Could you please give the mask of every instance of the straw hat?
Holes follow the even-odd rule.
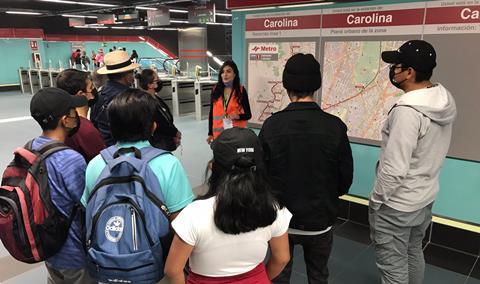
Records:
[[[136,69],[141,66],[136,63],[131,63],[130,57],[126,51],[117,50],[107,53],[104,58],[104,62],[105,66],[100,68],[97,72],[100,74],[108,74],[121,73]]]

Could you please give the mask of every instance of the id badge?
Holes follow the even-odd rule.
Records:
[[[228,129],[233,128],[233,123],[231,119],[227,118],[223,118],[223,127],[224,129]]]

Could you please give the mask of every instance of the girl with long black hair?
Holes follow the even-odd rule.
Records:
[[[280,273],[290,258],[287,231],[292,214],[278,202],[272,193],[264,170],[263,155],[261,145],[255,133],[249,129],[236,127],[223,131],[212,144],[214,157],[208,192],[186,207],[172,223],[175,235],[166,263],[165,272],[173,284],[185,283],[183,269],[189,258],[190,271],[186,283],[194,284],[217,283],[252,283],[267,284]],[[267,253],[270,246],[271,255],[265,267],[263,262]]]

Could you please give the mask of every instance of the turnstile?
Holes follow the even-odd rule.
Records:
[[[24,93],[31,90],[29,75],[29,70],[20,68],[19,71],[19,72],[20,85],[22,93]]]
[[[31,69],[29,70],[28,70],[30,85],[30,90],[32,95],[36,93],[40,90],[41,86],[40,81],[40,71],[37,69]]]
[[[211,101],[211,93],[213,89],[217,82],[213,80],[196,80],[195,83],[195,117],[197,121],[204,119],[208,117]]]

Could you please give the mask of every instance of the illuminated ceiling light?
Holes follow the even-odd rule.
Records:
[[[222,61],[218,58],[214,56],[213,59],[217,64],[221,66],[221,64],[222,66],[224,62]]]
[[[140,6],[136,6],[135,9],[140,10],[159,10],[156,8],[150,7]]]
[[[206,52],[207,56],[212,57],[213,55],[208,49]]]
[[[77,18],[97,18],[97,16],[90,16],[82,15],[66,14],[65,14],[60,15],[64,17]]]
[[[170,12],[179,13],[188,13],[188,11],[186,10],[170,9],[169,10]]]
[[[27,15],[41,15],[42,13],[37,12],[33,12],[19,11],[6,11],[7,14],[12,14]]]
[[[233,15],[226,13],[218,13],[217,11],[216,15],[221,16],[230,17]]]
[[[190,23],[188,21],[184,20],[170,20],[171,23]]]
[[[213,22],[208,22],[205,24],[210,25],[222,25],[229,26],[233,25],[231,23],[227,23]]]
[[[139,39],[143,41],[145,41],[145,38],[141,36],[139,36]]]
[[[175,31],[179,29],[175,28],[149,28],[149,30],[171,30],[171,31],[175,30]]]
[[[84,5],[91,6],[108,7],[116,7],[117,5],[112,4],[100,3],[86,2],[78,1],[60,0],[41,0],[39,1],[46,2],[58,3],[67,4],[71,4]]]

